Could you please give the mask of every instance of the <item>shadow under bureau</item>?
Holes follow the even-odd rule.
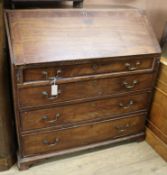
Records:
[[[153,89],[157,75],[160,53],[160,49],[149,23],[143,13],[135,9],[85,10],[86,9],[66,10],[55,10],[8,10],[5,17],[8,40],[10,51],[11,69],[16,123],[19,148],[18,149],[18,168],[25,169],[36,162],[46,158],[63,155],[97,147],[130,141],[138,141],[144,139],[145,133],[145,123],[152,97]]]

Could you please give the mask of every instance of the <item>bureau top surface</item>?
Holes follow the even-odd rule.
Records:
[[[139,55],[160,53],[159,45],[147,20],[144,14],[136,9],[111,9],[107,10],[85,9],[55,9],[46,9],[44,10],[10,10],[6,11],[7,21],[9,31],[8,35],[11,46],[11,57],[12,61],[15,65],[19,65],[54,62],[61,61],[68,61],[90,59],[100,58],[117,57]]]

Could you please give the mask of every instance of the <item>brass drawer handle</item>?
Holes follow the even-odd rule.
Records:
[[[48,99],[51,100],[53,100],[57,98],[60,93],[61,95],[61,90],[59,88],[58,93],[58,95],[54,96],[50,96],[48,92],[47,91],[43,91],[42,94],[44,96]]]
[[[124,80],[123,84],[126,89],[132,89],[136,86],[135,85],[139,83],[139,81],[137,80],[133,80],[132,85],[129,85],[129,83],[125,81]]]
[[[134,103],[133,99],[132,101],[131,99],[127,105],[125,105],[122,103],[121,103],[118,105],[124,109],[127,109],[131,107]]]
[[[42,71],[42,74],[45,78],[45,80],[53,80],[54,78],[54,77],[50,77],[48,76],[48,72],[46,71]],[[62,72],[62,70],[61,69],[57,69],[57,75],[55,77],[59,77]]]
[[[131,126],[128,122],[125,126],[115,126],[115,129],[119,131],[117,132],[123,132],[127,131],[127,129],[131,128]]]
[[[131,65],[131,63],[125,63],[125,65],[128,69],[129,71],[133,71],[138,69],[138,66],[141,64],[138,60],[135,65],[136,66]]]
[[[43,140],[43,144],[49,146],[53,146],[57,145],[60,141],[60,139],[58,138],[56,138],[55,141],[51,142],[50,143],[47,139]]]
[[[127,129],[131,128],[136,126],[138,124],[135,122],[129,124],[128,122],[126,125],[121,126],[117,126],[113,127],[117,130],[119,131],[117,132],[122,132],[120,133],[127,131]]]
[[[49,123],[53,123],[57,122],[58,118],[60,117],[60,113],[57,113],[56,116],[57,117],[53,120],[47,120],[49,119],[47,115],[43,116],[42,118],[43,120],[48,122]]]

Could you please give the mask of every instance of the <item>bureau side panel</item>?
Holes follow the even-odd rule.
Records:
[[[18,106],[17,89],[17,85],[16,81],[17,82],[16,78],[17,78],[16,74],[16,69],[13,62],[14,58],[13,57],[12,45],[11,41],[9,25],[8,24],[7,14],[6,12],[4,16],[5,22],[6,32],[7,36],[9,52],[10,56],[10,67],[11,75],[12,89],[13,99],[13,103],[15,118],[16,128],[17,134],[18,148],[19,146],[18,150],[20,155],[21,155],[21,147],[20,130],[19,113]]]

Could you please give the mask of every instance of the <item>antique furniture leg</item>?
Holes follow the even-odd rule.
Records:
[[[27,170],[31,167],[30,166],[28,163],[22,163],[18,162],[18,164],[17,162],[18,168],[20,171]]]
[[[76,8],[82,8],[83,6],[83,0],[79,0],[81,1],[74,1],[73,3],[73,7]]]

